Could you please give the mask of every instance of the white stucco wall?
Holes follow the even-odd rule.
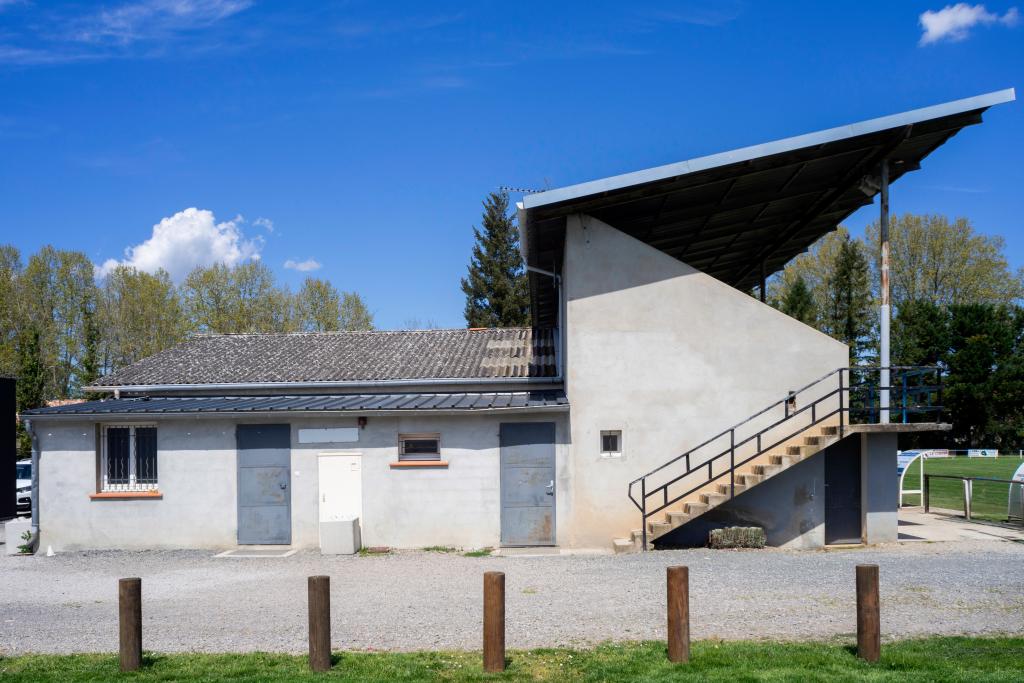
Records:
[[[443,545],[474,548],[500,545],[499,427],[502,422],[529,421],[556,422],[556,533],[559,539],[566,535],[570,506],[566,413],[550,411],[543,413],[502,413],[444,416],[369,417],[356,442],[325,444],[298,444],[299,428],[357,427],[356,417],[305,418],[250,420],[244,422],[289,423],[292,427],[291,478],[292,547],[318,547],[319,506],[318,454],[340,450],[362,454],[362,543],[403,548]],[[40,522],[43,546],[52,545],[55,550],[98,548],[227,548],[236,546],[237,520],[236,420],[183,418],[157,419],[160,500],[91,500],[96,488],[95,424],[89,422],[39,421],[35,424],[40,446]],[[440,432],[446,468],[390,468],[397,459],[398,433]]]
[[[625,536],[640,525],[639,513],[626,496],[628,482],[828,372],[849,364],[846,346],[731,287],[591,217],[579,216],[568,218],[563,279],[566,308],[566,387],[571,406],[573,517],[568,544],[585,547],[606,547],[613,536]],[[599,456],[599,431],[623,429],[624,453],[618,460]]]

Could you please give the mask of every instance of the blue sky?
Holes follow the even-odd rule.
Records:
[[[142,267],[164,262],[178,271],[207,258],[235,261],[257,254],[294,287],[310,272],[363,295],[383,328],[416,319],[446,326],[463,326],[459,279],[465,271],[483,196],[501,185],[530,188],[556,187],[1009,87],[1020,88],[1024,69],[1024,22],[1010,3],[946,7],[942,2],[772,3],[718,1],[665,3],[419,3],[154,0],[69,4],[0,0],[0,239],[30,253],[45,243],[85,251],[99,266],[141,244],[132,257]],[[893,188],[893,210],[968,216],[980,231],[1005,237],[1012,266],[1024,266],[1024,101],[990,110],[982,126],[966,130]],[[878,211],[868,207],[848,222],[859,231]]]

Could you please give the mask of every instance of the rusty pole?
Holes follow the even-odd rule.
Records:
[[[889,408],[890,402],[890,320],[891,316],[890,299],[890,273],[889,216],[889,168],[887,159],[881,162],[880,203],[880,279],[881,308],[880,313],[880,382],[879,423],[886,424],[890,422]]]

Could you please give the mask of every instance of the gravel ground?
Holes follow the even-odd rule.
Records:
[[[313,551],[274,559],[214,559],[212,552],[174,551],[65,553],[52,557],[0,557],[0,653],[117,651],[116,578],[143,576],[144,646],[153,651],[303,651],[306,646],[306,576],[323,573],[332,577],[333,640],[335,648],[404,650],[480,648],[482,572],[504,570],[507,584],[507,641],[510,648],[587,644],[601,641],[663,638],[665,566],[685,563],[690,569],[693,638],[822,640],[854,633],[854,564],[880,564],[883,632],[887,638],[932,634],[1024,633],[1024,544],[1005,542],[961,542],[825,551],[667,551],[625,556],[556,556],[468,558],[455,554],[409,552],[367,557],[322,557]]]

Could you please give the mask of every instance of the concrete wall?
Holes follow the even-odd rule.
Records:
[[[868,544],[889,543],[896,542],[898,538],[899,483],[897,474],[898,433],[865,433],[861,435],[862,519],[863,541]]]
[[[245,421],[292,424],[291,490],[293,547],[318,547],[319,492],[317,458],[322,451],[361,452],[363,490],[362,543],[398,547],[449,545],[464,547],[498,546],[500,538],[499,427],[502,422],[545,421],[556,422],[556,534],[559,539],[567,535],[571,498],[567,460],[568,421],[564,412],[510,413],[458,416],[370,417],[357,442],[332,444],[298,444],[297,431],[301,428],[356,427],[356,418],[249,420]],[[40,444],[40,519],[42,543],[60,550],[91,548],[224,548],[236,545],[237,523],[235,421],[176,417],[157,420],[160,500],[91,500],[96,484],[95,424],[88,422],[36,421]],[[446,469],[391,469],[390,463],[397,461],[397,437],[400,432],[440,432]]]
[[[566,388],[572,408],[573,521],[568,546],[606,547],[613,536],[624,536],[639,525],[639,513],[626,497],[628,482],[828,372],[849,364],[847,347],[731,287],[591,217],[583,216],[568,218],[563,279],[566,308]],[[622,458],[602,458],[599,451],[599,432],[621,428],[625,448]]]

